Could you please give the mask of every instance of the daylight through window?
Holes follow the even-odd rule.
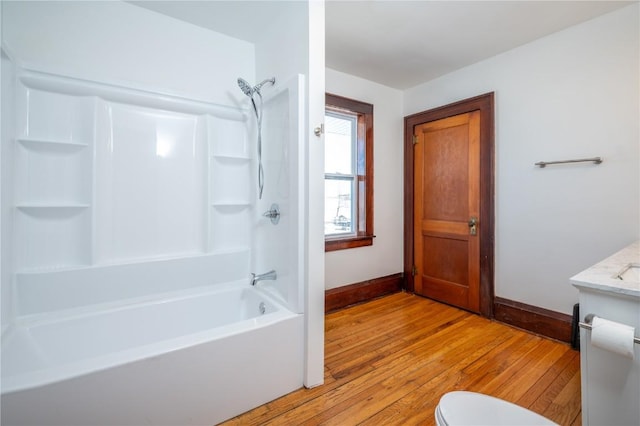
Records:
[[[354,213],[354,203],[356,187],[355,182],[356,176],[355,172],[354,151],[356,144],[356,133],[357,115],[331,112],[328,111],[325,118],[325,213],[324,218],[325,236],[355,234],[353,223]]]
[[[373,190],[372,186],[373,166],[373,106],[362,102],[327,94],[325,120],[325,209],[324,213],[325,249],[327,251],[356,247],[372,244],[373,234]]]

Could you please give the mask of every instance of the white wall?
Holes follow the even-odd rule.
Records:
[[[326,92],[372,104],[374,105],[374,231],[375,237],[372,246],[327,252],[325,256],[325,288],[330,289],[401,272],[403,268],[403,131],[402,92],[370,81],[330,69],[326,69]]]
[[[306,2],[292,1],[273,1],[272,7],[281,9],[276,19],[271,21],[261,36],[260,41],[255,44],[256,72],[256,83],[266,78],[276,77],[276,85],[298,73],[307,74],[309,70],[308,57],[309,46],[305,38],[308,37],[308,6]]]
[[[640,44],[637,3],[635,4],[544,38],[408,90],[404,94],[404,116],[495,90],[496,108],[495,136],[496,152],[496,225],[495,292],[497,296],[569,314],[577,298],[577,292],[568,282],[569,277],[639,238],[640,200],[639,147],[639,56]],[[604,163],[596,166],[591,164],[552,166],[542,169],[534,167],[535,162],[589,157],[602,155]]]
[[[12,2],[2,2],[3,14],[3,42],[27,68],[39,69],[46,67],[47,71],[82,78],[88,78],[140,88],[163,89],[168,93],[233,106],[244,97],[235,84],[237,77],[241,76],[250,81],[254,80],[255,68],[253,44],[204,29],[127,3],[110,1],[94,2]]]

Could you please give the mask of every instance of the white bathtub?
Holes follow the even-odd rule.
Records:
[[[83,425],[95,424],[118,425],[168,424],[173,425],[200,424],[212,425],[301,387],[303,374],[303,316],[289,311],[258,288],[253,288],[245,281],[171,293],[164,296],[103,305],[100,310],[73,310],[22,318],[2,339],[2,424]]]

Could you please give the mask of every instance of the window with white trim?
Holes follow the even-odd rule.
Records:
[[[325,251],[329,251],[371,245],[373,238],[373,105],[333,95],[326,94],[325,130],[325,207],[324,218],[325,240]]]

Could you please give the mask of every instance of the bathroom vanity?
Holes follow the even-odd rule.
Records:
[[[592,332],[582,327],[580,333],[581,350],[582,425],[592,425],[640,425],[640,344],[632,344],[632,355],[626,356],[592,345]],[[638,241],[571,278],[570,282],[579,290],[580,320],[584,322],[588,314],[634,327],[636,336],[640,335],[640,243]]]

